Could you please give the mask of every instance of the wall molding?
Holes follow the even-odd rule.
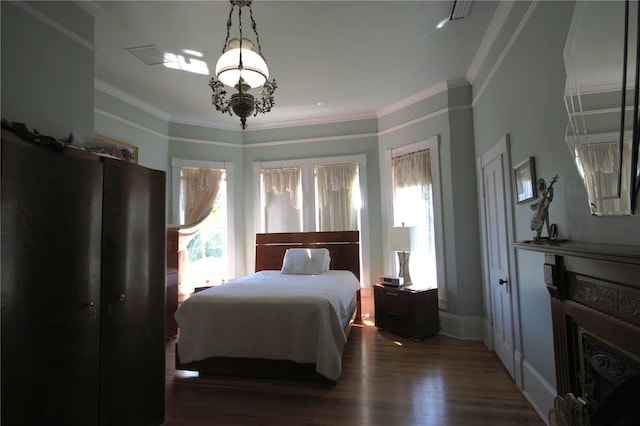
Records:
[[[473,105],[461,105],[463,106],[446,107],[441,109],[376,132],[321,137],[293,139],[287,140],[275,140],[237,145],[233,143],[200,139],[175,137],[168,134],[162,134],[156,130],[152,129],[96,107],[94,108],[95,112],[109,117],[143,130],[147,130],[157,136],[165,137],[172,141],[242,148],[248,148],[295,144],[358,139],[383,136],[403,129],[443,114],[447,114],[456,111],[471,109]],[[165,121],[169,124],[174,123],[189,125],[195,125],[215,129],[223,129],[220,127],[208,126],[203,123],[199,124],[185,121],[179,122],[172,119],[170,115],[98,79],[95,79],[95,89]],[[420,92],[419,96],[412,97],[410,102],[395,104],[394,108],[402,104],[403,108],[447,90],[468,86],[469,81],[462,79],[460,80],[449,80],[424,91]],[[367,115],[351,116],[352,120],[343,117],[345,121],[354,121],[379,117],[366,114]],[[397,109],[390,109],[384,114],[389,114]],[[335,123],[339,121],[332,121],[324,124]],[[297,125],[302,125],[300,121],[296,121]],[[315,124],[322,124],[318,120]]]
[[[493,78],[498,69],[501,65],[504,59],[511,49],[516,40],[522,31],[536,7],[539,0],[534,0],[528,8],[516,29],[502,51],[499,57],[490,71],[486,79],[482,84],[478,91],[474,95],[472,102],[472,106],[475,106],[486,88]]]
[[[165,138],[170,138],[167,134],[161,132],[130,120],[120,116],[96,107],[94,107],[94,114],[102,115],[113,120],[120,122],[127,125],[151,134],[158,137]]]
[[[226,142],[199,139],[167,136],[170,141],[190,143],[209,145],[216,146],[220,146],[236,148],[241,148],[245,147],[241,144],[238,144]]]
[[[94,79],[94,88],[104,93],[130,105],[167,122],[167,123],[171,122],[171,115],[137,98],[98,79]]]
[[[81,8],[91,15],[94,19],[100,16],[105,13],[105,9],[97,1],[89,0],[83,0],[81,1],[74,1],[74,4]]]
[[[294,144],[313,143],[322,142],[360,139],[373,137],[378,138],[384,135],[398,131],[402,129],[432,118],[455,111],[469,109],[472,107],[468,105],[442,109],[397,125],[382,131],[366,133],[320,137],[283,140],[277,140],[244,144],[238,144],[204,139],[186,138],[173,136],[165,134],[99,108],[95,107],[94,112],[139,129],[160,137],[166,138],[171,141],[240,148],[251,148]]]
[[[95,52],[96,48],[93,42],[89,41],[77,34],[58,22],[45,15],[24,1],[13,1],[10,3],[37,19],[57,31],[66,36],[75,42],[93,52]]]
[[[481,316],[463,316],[451,314],[447,312],[440,311],[439,315],[440,323],[440,334],[462,340],[473,340],[484,341],[484,318]]]
[[[373,137],[377,137],[379,135],[376,131],[371,133],[364,133],[349,135],[343,135],[322,137],[306,138],[286,140],[279,140],[244,144],[243,147],[250,148],[294,144],[300,144],[321,142],[345,140],[358,139]]]
[[[557,394],[555,386],[546,381],[542,375],[525,359],[522,363],[523,376],[522,380],[523,386],[521,389],[522,393],[543,420],[548,421],[548,415],[553,406],[553,401]]]
[[[503,26],[510,12],[513,5],[513,1],[501,1],[499,4],[497,9],[482,40],[470,67],[466,75],[466,78],[472,85],[475,80],[480,69],[485,61],[489,51]]]
[[[315,125],[330,124],[343,122],[358,121],[377,119],[376,113],[368,112],[360,113],[348,115],[313,118],[297,120],[284,121],[262,124],[258,123],[252,125],[252,129],[246,132],[255,132],[268,129],[275,129],[297,127]]]
[[[446,107],[436,111],[396,125],[378,132],[378,136],[380,136],[395,132],[404,128],[414,125],[418,123],[438,116],[444,114],[460,110],[471,109],[471,105],[466,105],[464,106],[450,107]]]

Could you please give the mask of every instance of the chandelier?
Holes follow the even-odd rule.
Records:
[[[265,113],[270,111],[274,104],[273,93],[277,87],[275,80],[268,81],[269,73],[268,68],[261,49],[256,23],[253,17],[251,6],[253,0],[230,0],[231,8],[227,22],[227,32],[222,54],[216,63],[215,74],[209,84],[213,92],[212,103],[218,111],[240,117],[242,129],[246,129],[246,119],[251,115],[255,116],[259,113]],[[243,37],[242,14],[243,7],[248,7],[253,30],[258,50],[257,54],[253,49],[254,43],[250,40]],[[238,8],[238,17],[239,37],[229,40],[233,14],[236,7]],[[258,99],[248,91],[259,87],[261,88]],[[237,92],[228,97],[226,87],[234,88]]]

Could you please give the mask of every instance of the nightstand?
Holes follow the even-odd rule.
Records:
[[[438,292],[436,288],[420,288],[409,285],[398,287],[393,287],[376,284],[374,288],[375,320],[376,327],[404,337],[415,339],[423,339],[437,334],[439,329]]]

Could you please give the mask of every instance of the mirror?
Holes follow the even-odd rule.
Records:
[[[576,3],[564,52],[564,59],[567,78],[565,89],[565,102],[569,118],[566,135],[566,141],[575,159],[576,165],[583,179],[588,196],[591,213],[597,216],[638,214],[637,199],[639,182],[638,145],[637,64],[638,5],[636,1],[630,2],[590,1]]]

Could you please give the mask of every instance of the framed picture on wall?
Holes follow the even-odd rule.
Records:
[[[537,189],[535,183],[536,178],[535,176],[534,157],[529,157],[514,167],[515,181],[516,195],[517,203],[524,203],[534,199],[537,197]]]
[[[94,134],[95,141],[102,141],[97,146],[95,143],[91,150],[97,153],[101,153],[104,155],[117,158],[126,161],[138,164],[138,147],[112,138],[98,134]]]

